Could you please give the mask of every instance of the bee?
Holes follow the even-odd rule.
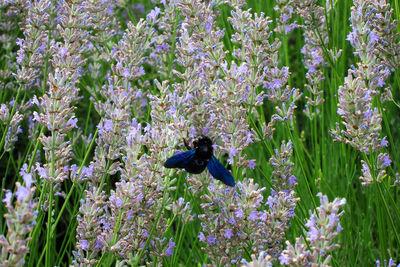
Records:
[[[189,145],[185,139],[184,140],[185,147],[189,150],[188,151],[176,154],[168,159],[164,164],[164,167],[169,168],[181,168],[185,169],[188,173],[198,174],[204,171],[206,167],[209,171],[213,177],[221,181],[226,185],[233,187],[236,184],[232,175],[218,160],[213,154],[213,144],[210,138],[206,136],[199,136],[193,143],[193,148]]]

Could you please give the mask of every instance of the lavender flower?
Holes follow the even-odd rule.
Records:
[[[173,203],[172,210],[174,215],[176,216],[180,216],[183,222],[186,223],[187,223],[193,220],[193,216],[191,215],[190,204],[189,202],[185,202],[183,198],[181,196],[177,201]]]
[[[362,169],[362,173],[363,175],[359,178],[362,180],[362,184],[363,186],[370,185],[376,178],[376,181],[380,183],[381,182],[386,178],[387,174],[385,168],[389,166],[391,163],[388,153],[379,153],[377,157],[375,166],[378,171],[375,178],[372,176],[370,168],[366,161],[362,160],[361,159]]]
[[[291,22],[290,21],[294,12],[293,7],[291,1],[285,0],[278,0],[276,5],[275,4],[274,9],[279,15],[279,17],[275,19],[278,25],[275,29],[275,33],[276,31],[282,35],[286,35],[296,28],[298,27],[298,26],[296,22],[297,21]]]
[[[280,264],[285,265],[297,266],[314,265],[323,265],[325,266],[330,263],[331,257],[328,253],[341,246],[338,244],[333,243],[333,239],[338,235],[342,228],[339,222],[340,217],[343,215],[343,211],[339,213],[340,207],[344,206],[347,200],[337,198],[332,202],[328,202],[328,198],[320,193],[316,194],[320,198],[321,204],[317,209],[318,214],[310,212],[310,217],[305,225],[308,228],[306,240],[309,245],[310,251],[308,248],[303,237],[297,238],[294,246],[288,241],[286,241],[287,248],[279,255]]]
[[[289,142],[286,144],[282,142],[280,150],[276,149],[275,154],[270,158],[270,162],[274,169],[273,173],[272,171],[273,179],[270,181],[282,191],[288,190],[292,190],[297,185],[297,181],[296,177],[294,177],[292,173],[292,169],[294,165],[290,160],[293,150],[292,142]]]
[[[368,154],[381,149],[382,147],[382,143],[380,138],[381,122],[381,115],[372,106],[372,93],[369,87],[368,88],[361,76],[360,70],[354,71],[349,70],[349,74],[345,79],[345,84],[339,88],[338,95],[339,93],[338,114],[342,117],[343,121],[342,123],[345,127],[345,130],[340,130],[338,123],[335,130],[330,131],[332,136],[333,136],[335,141],[346,142],[358,150]]]
[[[101,237],[105,242],[109,250],[119,257],[139,261],[143,261],[143,255],[144,251],[150,248],[150,255],[155,258],[171,256],[173,248],[173,241],[167,242],[166,238],[163,238],[168,225],[164,215],[166,206],[171,205],[171,200],[168,193],[163,190],[171,188],[174,181],[171,182],[160,179],[164,176],[159,176],[160,169],[164,172],[165,170],[160,163],[154,156],[143,153],[142,149],[144,144],[150,145],[150,151],[158,151],[159,142],[165,138],[161,138],[163,132],[157,128],[147,129],[142,135],[142,129],[141,125],[133,121],[127,136],[122,168],[120,168],[121,176],[121,180],[116,183],[116,189],[112,191],[107,205],[108,207],[107,212],[104,217],[109,222],[110,227],[102,229]]]
[[[172,126],[179,125],[172,113],[169,119],[167,111],[159,103],[169,103],[163,97],[170,97],[168,89],[156,82],[162,92],[159,97],[149,95],[151,107],[152,125],[148,124],[144,127],[136,119],[132,119],[131,109],[142,96],[142,91],[136,87],[136,83],[141,76],[145,75],[142,65],[146,62],[153,38],[156,33],[147,21],[142,20],[134,26],[131,22],[123,37],[113,51],[114,62],[111,67],[113,72],[109,76],[100,92],[108,101],[104,103],[99,101],[94,105],[103,118],[98,125],[99,133],[94,160],[91,164],[94,176],[90,178],[90,183],[102,187],[101,181],[105,173],[113,173],[120,172],[121,178],[105,204],[100,204],[99,208],[105,209],[100,219],[103,223],[106,227],[96,224],[96,231],[100,231],[98,236],[99,242],[83,231],[91,219],[95,224],[99,219],[92,214],[88,214],[90,220],[81,220],[81,229],[78,243],[89,241],[87,250],[97,252],[86,255],[81,251],[75,255],[76,260],[83,263],[89,260],[94,261],[99,250],[95,248],[98,243],[102,244],[103,249],[109,251],[118,257],[137,265],[145,260],[145,251],[150,251],[151,260],[146,253],[146,263],[154,259],[155,263],[163,257],[172,256],[174,245],[172,240],[165,237],[168,224],[164,216],[167,207],[172,207],[172,201],[168,193],[173,187],[174,180],[170,181],[165,179],[167,170],[162,165],[158,158],[167,158],[169,151],[164,149],[175,146],[182,131]],[[133,112],[135,116],[139,117],[143,114],[141,105],[136,105],[137,109]],[[93,195],[99,193],[93,191],[93,187],[88,199],[93,199]],[[171,120],[171,127],[164,126]],[[148,151],[142,150],[145,144]],[[185,213],[184,208],[180,212]]]
[[[368,154],[373,153],[375,156],[387,143],[385,137],[381,138],[381,111],[377,108],[373,106],[374,95],[378,94],[377,88],[383,86],[385,81],[390,74],[393,65],[387,57],[387,50],[383,49],[386,37],[391,43],[394,35],[397,35],[393,31],[394,24],[390,23],[387,16],[390,18],[391,12],[388,5],[383,1],[378,2],[366,0],[360,0],[354,1],[355,5],[352,9],[351,16],[351,23],[352,29],[347,38],[355,50],[354,54],[359,57],[361,61],[357,63],[357,68],[350,70],[348,75],[345,79],[345,85],[339,88],[339,94],[338,113],[343,120],[342,123],[346,129],[342,131],[337,123],[336,128],[330,132],[335,141],[346,142],[362,152]],[[363,176],[361,176],[362,184],[367,185],[375,180],[379,182],[385,177],[385,168],[390,164],[390,160],[387,154],[381,153],[375,157],[378,159],[378,164],[372,173],[377,173],[377,177],[372,177],[370,170],[371,166],[367,166],[365,161],[362,162],[362,168]],[[394,45],[392,53],[396,54],[395,50],[399,50],[398,45]],[[372,25],[378,25],[373,28]],[[385,20],[382,16],[386,16]]]
[[[278,68],[276,64],[278,60],[278,51],[281,44],[277,38],[271,42],[268,39],[272,34],[269,28],[270,20],[263,13],[251,15],[250,10],[243,10],[233,4],[232,18],[227,19],[232,25],[236,32],[232,37],[233,41],[238,43],[241,47],[233,50],[233,56],[241,62],[247,63],[249,69],[248,74],[243,81],[243,83],[255,88],[262,84],[266,90],[266,94],[262,93],[250,92],[250,102],[245,103],[251,108],[261,104],[265,96],[276,105],[277,114],[272,115],[271,122],[267,125],[263,124],[263,133],[265,138],[271,138],[274,130],[273,127],[276,121],[285,121],[290,120],[292,123],[292,115],[296,107],[294,103],[300,97],[298,89],[292,89],[286,85],[289,78],[289,71],[287,67]]]
[[[27,2],[26,7],[27,14],[23,23],[24,39],[17,39],[17,45],[21,46],[17,53],[18,54],[17,61],[19,65],[17,71],[14,75],[16,79],[23,87],[24,90],[35,86],[35,82],[40,74],[40,70],[44,64],[44,59],[46,56],[45,48],[47,44],[49,36],[49,30],[51,30],[55,27],[51,23],[51,18],[55,13],[55,7],[51,1],[42,0],[40,1]]]
[[[12,117],[10,118],[11,113],[9,109],[6,104],[1,104],[0,109],[0,119],[5,127],[9,126],[8,127],[8,131],[6,135],[5,134],[4,145],[4,150],[6,151],[10,151],[14,149],[14,146],[18,139],[18,134],[23,132],[20,126],[20,122],[23,118],[23,117],[19,112],[18,110],[14,113]],[[13,105],[16,105],[15,101]],[[23,110],[22,108],[21,111]]]
[[[209,245],[202,248],[208,255],[214,265],[234,264],[242,260],[243,247],[246,247],[260,257],[258,261],[268,263],[277,256],[282,247],[285,236],[285,232],[288,228],[290,219],[294,217],[294,210],[299,199],[295,197],[294,188],[296,184],[296,180],[292,173],[293,164],[290,160],[292,149],[290,141],[288,144],[282,143],[281,151],[277,150],[275,155],[269,160],[274,169],[272,182],[275,186],[265,204],[270,208],[262,210],[261,204],[263,199],[262,193],[266,188],[258,189],[258,185],[253,183],[252,179],[237,183],[236,190],[221,188],[211,184],[209,188],[210,193],[200,197],[208,203],[201,204],[205,213],[200,215],[202,230],[199,236],[199,240]]]
[[[396,261],[391,258],[387,261],[388,260],[384,260],[383,267],[397,267],[395,266],[399,267],[400,263],[398,266],[396,263]],[[376,260],[376,265],[377,267],[381,267],[381,264],[379,260]]]
[[[305,30],[304,31],[305,44],[301,51],[305,57],[304,62],[307,69],[306,78],[308,82],[304,87],[311,93],[311,97],[306,95],[307,103],[304,113],[311,119],[318,114],[318,107],[324,102],[323,93],[320,89],[320,85],[324,78],[322,69],[328,65],[327,55],[334,60],[340,56],[340,52],[327,50],[328,44],[328,27],[325,18],[325,12],[329,13],[331,8],[328,0],[327,3],[326,10],[322,7],[317,5],[317,0],[306,1],[300,0],[295,0],[293,3],[295,10],[304,21],[304,25],[298,25]]]
[[[14,193],[15,197],[15,203],[12,204],[13,193],[9,191],[6,192],[5,197],[2,201],[6,205],[7,212],[4,216],[6,221],[8,236],[0,235],[0,245],[2,248],[0,254],[0,265],[5,266],[23,266],[25,262],[24,258],[29,251],[27,244],[30,239],[28,235],[32,230],[36,224],[35,218],[37,214],[36,210],[37,204],[37,199],[34,198],[35,188],[33,185],[34,182],[32,177],[33,173],[27,173],[27,165],[25,164],[21,169],[20,174],[24,181],[25,185],[21,185],[18,181],[16,184],[17,189]]]
[[[98,192],[100,188],[93,188],[93,185],[89,184],[89,188],[85,192],[85,199],[81,199],[81,205],[78,212],[83,215],[77,215],[77,219],[78,225],[76,231],[78,241],[76,245],[77,251],[73,251],[74,259],[74,264],[78,266],[94,265],[98,263],[98,259],[96,259],[96,255],[98,255],[106,245],[104,240],[101,235],[102,228],[107,228],[109,224],[104,217],[105,209],[105,198],[106,200],[105,192]]]
[[[243,265],[241,266],[244,267],[272,267],[272,257],[264,252],[265,251],[263,251],[259,253],[258,258],[253,254],[251,256],[251,261],[249,262],[242,260]]]
[[[397,20],[390,21],[393,12],[388,4],[385,0],[381,1],[363,0],[355,0],[352,9],[350,22],[352,29],[347,38],[356,51],[353,53],[361,59],[370,82],[369,86],[374,90],[376,85],[382,86],[382,83],[398,65],[398,60],[400,49],[400,45],[395,41],[398,35],[395,29],[397,25]]]
[[[108,54],[108,47],[109,43],[113,37],[120,33],[120,27],[117,19],[115,15],[114,10],[119,5],[115,1],[109,0],[95,1],[97,0],[88,0],[82,2],[82,6],[86,12],[87,18],[93,28],[93,34],[89,37],[94,44],[88,44],[89,47],[95,44],[97,48],[107,54]]]
[[[262,220],[261,204],[263,197],[261,194],[266,188],[260,188],[250,180],[246,180],[237,183],[238,193],[234,190],[216,186],[212,184],[209,186],[210,194],[200,197],[207,202],[200,205],[204,209],[204,213],[198,216],[201,222],[202,230],[198,239],[208,245],[201,248],[206,251],[213,265],[222,265],[240,263],[244,249],[251,244],[251,248],[256,251],[265,246],[267,242],[272,241],[265,231],[268,229],[266,225],[271,222],[266,218]],[[248,219],[251,211],[257,212],[257,219],[253,221]],[[216,206],[220,212],[215,211]]]
[[[235,162],[235,166],[248,167],[248,161],[242,152],[245,147],[255,139],[254,134],[246,123],[246,114],[248,105],[259,105],[261,102],[250,83],[245,79],[252,76],[252,71],[246,63],[239,65],[233,63],[229,69],[222,43],[223,31],[216,26],[216,14],[212,5],[198,1],[183,1],[178,3],[184,17],[176,49],[176,55],[177,61],[185,71],[181,73],[177,71],[173,72],[177,77],[185,81],[181,83],[174,83],[174,99],[186,99],[174,106],[173,115],[178,118],[182,116],[189,121],[188,130],[191,138],[205,131],[217,144],[221,144],[216,147],[230,153],[230,162]],[[204,181],[197,179],[194,183],[204,184]]]

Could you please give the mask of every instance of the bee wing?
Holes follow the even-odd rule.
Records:
[[[229,171],[221,164],[215,156],[212,156],[212,157],[207,166],[208,169],[210,173],[211,173],[213,177],[221,181],[225,184],[229,186],[234,186],[235,182],[233,177]]]
[[[185,168],[194,158],[195,151],[194,149],[181,153],[179,153],[171,157],[164,163],[164,167],[169,168]]]

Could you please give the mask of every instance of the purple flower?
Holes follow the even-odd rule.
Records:
[[[17,38],[16,40],[16,44],[21,47],[23,46],[24,40],[20,38]]]
[[[173,255],[174,249],[176,247],[175,243],[171,240],[169,240],[168,247],[165,252],[168,257]]]
[[[112,120],[106,119],[104,121],[104,130],[107,131],[112,131],[113,124]]]
[[[134,68],[136,75],[137,76],[141,76],[145,75],[145,72],[143,67],[141,66],[139,67],[135,67],[135,70]]]
[[[210,128],[208,127],[203,127],[202,129],[202,133],[205,135],[207,135],[209,132]]]
[[[190,54],[194,53],[197,49],[196,45],[194,43],[190,42],[188,45],[188,51]]]
[[[233,157],[239,152],[236,148],[237,147],[231,146],[229,149],[229,156],[232,162],[230,162],[232,165],[233,161]]]
[[[89,246],[88,241],[86,240],[80,240],[80,244],[79,247],[83,250],[87,250]]]
[[[29,189],[28,188],[21,185],[20,185],[15,193],[15,194],[17,198],[18,202],[22,203],[25,200],[29,193]]]
[[[189,130],[190,135],[192,136],[196,136],[197,135],[197,131],[196,131],[195,127],[190,127]]]
[[[372,30],[369,35],[369,44],[374,44],[379,41],[379,37],[376,33],[375,30]]]
[[[89,167],[84,166],[82,169],[81,176],[84,177],[88,177],[89,179],[93,177],[93,165],[89,165]]]
[[[339,222],[337,225],[337,231],[335,232],[339,232],[343,230],[343,228],[340,224]]]
[[[382,167],[384,168],[390,165],[391,164],[391,160],[388,154],[387,154],[383,156],[383,160]]]
[[[58,54],[63,57],[65,57],[66,56],[68,51],[66,47],[63,47],[59,48]]]
[[[169,110],[167,111],[167,115],[168,114],[172,117],[177,117],[175,116],[177,109],[175,106],[171,106]]]
[[[168,44],[166,43],[162,43],[164,44],[158,45],[156,47],[156,51],[158,52],[162,52],[164,50],[166,51],[170,48]]]
[[[205,242],[206,239],[204,233],[202,232],[200,232],[198,236],[199,240],[203,242]]]
[[[8,190],[5,194],[5,198],[1,201],[4,203],[6,203],[6,205],[10,206],[11,204],[12,193],[9,191]]]
[[[232,216],[232,217],[228,219],[230,220],[228,220],[231,225],[235,225],[236,223],[236,221],[234,217]]]
[[[116,195],[111,195],[113,196],[109,196],[111,197],[109,198],[111,202],[112,203],[118,207],[121,207],[123,205],[123,201],[118,197],[114,196]]]
[[[211,31],[213,24],[213,17],[211,16],[208,17],[208,22],[205,27],[206,32],[209,33]]]
[[[147,20],[152,21],[156,19],[161,12],[160,9],[161,8],[155,7],[155,9],[151,10],[149,14],[147,16]]]
[[[249,167],[247,168],[254,169],[256,165],[254,158],[253,160],[249,160],[247,166]]]
[[[214,235],[209,235],[207,238],[207,243],[210,245],[214,245],[216,243],[216,239]]]
[[[387,147],[388,145],[388,141],[386,140],[386,136],[382,138],[381,142],[381,146],[383,147]]]
[[[244,215],[244,213],[242,209],[240,208],[238,209],[234,212],[236,217],[238,218],[242,218]]]
[[[147,239],[149,236],[149,232],[146,230],[144,230],[141,236],[143,238]]]
[[[35,182],[32,178],[32,174],[31,173],[27,174],[25,173],[23,176],[23,180],[25,181],[25,185],[27,188],[31,188],[31,185]]]
[[[71,126],[75,128],[79,128],[77,126],[77,120],[78,122],[77,118],[73,117],[72,117],[68,120],[67,125],[70,126]]]
[[[70,169],[72,173],[76,173],[78,169],[77,165],[76,164],[72,164],[70,168]]]
[[[36,163],[36,167],[35,170],[39,173],[37,174],[41,177],[39,178],[46,179],[48,177],[46,169],[42,168],[39,163]]]
[[[385,82],[383,78],[381,77],[380,76],[377,80],[377,85],[378,87],[382,87],[385,86],[386,83]]]
[[[103,247],[103,243],[99,237],[97,238],[96,239],[96,244],[95,248],[98,249],[102,249]]]
[[[16,58],[17,63],[21,64],[22,63],[24,58],[24,54],[22,50],[21,52],[19,49],[18,54],[18,56]]]
[[[249,220],[254,221],[256,221],[258,218],[258,212],[256,211],[250,211],[249,218],[248,216]]]
[[[233,234],[232,229],[225,229],[224,232],[224,237],[228,238],[228,239],[232,238]]]
[[[290,176],[288,181],[290,185],[295,185],[297,181],[297,178],[293,175]]]
[[[253,143],[253,138],[252,140],[253,134],[251,131],[246,131],[246,142],[247,144],[252,143]]]
[[[130,74],[130,69],[128,68],[124,68],[123,71],[122,76],[126,78],[129,78]]]

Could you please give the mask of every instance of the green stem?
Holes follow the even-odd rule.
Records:
[[[52,245],[51,235],[51,225],[52,211],[53,191],[53,184],[49,184],[50,186],[49,199],[49,203],[47,223],[47,228],[46,247],[46,254],[45,263],[46,267],[48,267],[52,266],[51,259],[51,253],[52,253],[51,249]]]

